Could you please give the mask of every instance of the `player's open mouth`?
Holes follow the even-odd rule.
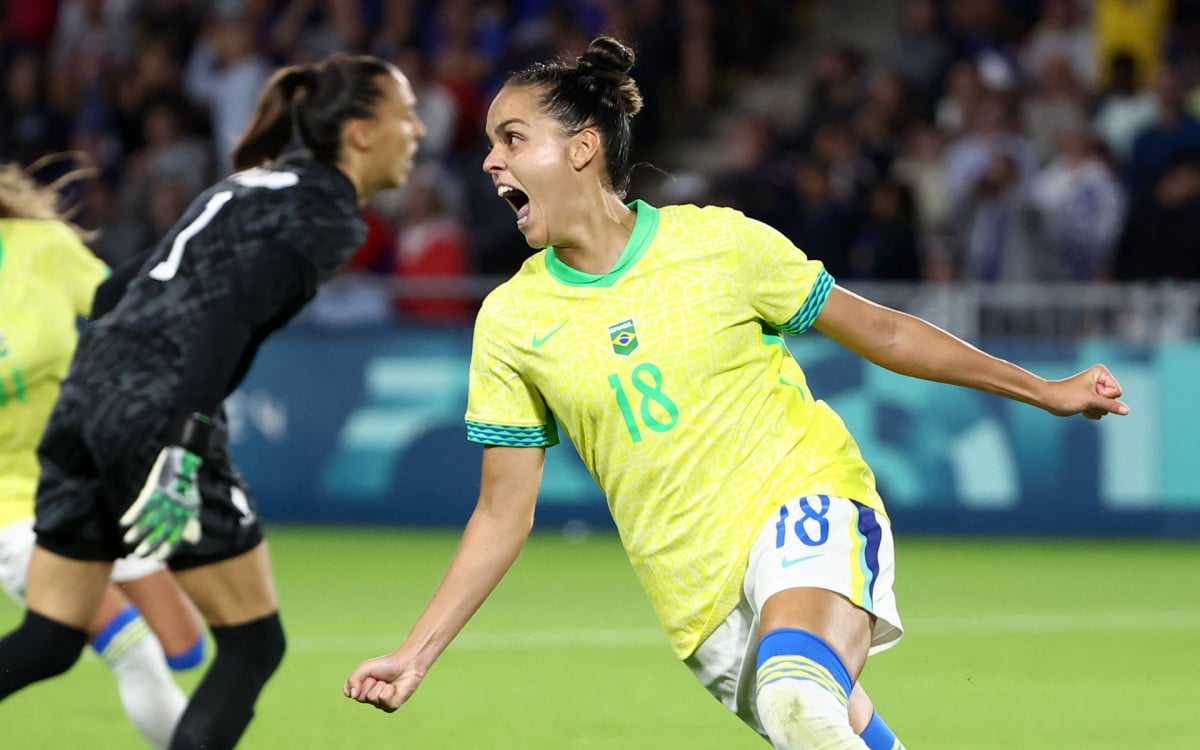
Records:
[[[508,185],[499,185],[497,188],[497,194],[512,206],[517,215],[517,223],[518,227],[522,226],[528,222],[530,214],[530,203],[529,198],[523,191]]]

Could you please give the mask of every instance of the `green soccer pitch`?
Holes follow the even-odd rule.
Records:
[[[574,543],[551,531],[536,533],[504,583],[430,674],[412,702],[391,716],[341,697],[342,680],[360,660],[396,646],[439,579],[458,539],[450,532],[277,527],[269,531],[290,652],[266,689],[241,747],[328,750],[339,748],[582,750],[769,748],[708,696],[670,652],[614,536],[602,534]],[[896,648],[870,660],[863,681],[889,723],[912,750],[1105,749],[1174,750],[1195,745],[1200,726],[1195,711],[1200,660],[1200,549],[1196,544],[1153,542],[1012,541],[908,538],[899,535],[898,596],[908,633]],[[25,690],[0,705],[0,744],[7,750],[34,748],[135,748],[143,746],[120,710],[113,680],[90,650],[69,674]],[[12,604],[0,604],[0,629],[12,628],[20,614]],[[189,691],[199,677],[191,673],[181,680]]]

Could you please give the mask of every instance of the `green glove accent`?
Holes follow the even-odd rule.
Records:
[[[126,544],[139,544],[132,554],[143,557],[153,556],[163,561],[175,551],[181,542],[196,544],[202,536],[199,515],[201,502],[196,475],[203,461],[198,455],[179,446],[166,446],[160,453],[137,499],[120,519],[120,525],[127,530],[123,539]]]

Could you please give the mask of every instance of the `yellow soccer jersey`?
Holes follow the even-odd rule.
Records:
[[[622,257],[608,274],[595,276],[569,268],[549,248],[536,254],[484,301],[475,329],[466,420],[469,440],[489,445],[550,446],[558,443],[558,424],[566,431],[605,496],[629,557],[678,656],[686,659],[737,605],[750,547],[763,523],[785,502],[803,494],[828,494],[852,498],[883,512],[872,474],[842,421],[824,402],[815,401],[778,331],[800,334],[816,320],[835,282],[818,261],[810,260],[778,232],[731,209],[673,205],[660,210],[638,201],[635,227]]]
[[[42,220],[0,219],[0,527],[31,517],[39,472],[36,449],[70,362],[77,341],[76,318],[90,313],[95,290],[108,272],[107,267],[86,248],[72,230],[61,222]]]

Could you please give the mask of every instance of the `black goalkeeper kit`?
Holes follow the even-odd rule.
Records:
[[[352,183],[338,170],[304,157],[292,157],[269,169],[254,169],[234,174],[198,196],[173,229],[142,260],[118,269],[97,292],[93,321],[83,333],[74,360],[39,447],[42,475],[38,491],[36,531],[40,545],[60,555],[81,560],[114,560],[129,553],[117,521],[136,498],[161,449],[187,440],[203,459],[197,475],[203,532],[199,544],[181,546],[169,563],[178,570],[230,558],[252,549],[263,539],[252,496],[229,458],[221,404],[246,374],[262,341],[294,317],[313,297],[321,283],[331,278],[364,240],[367,232]],[[194,415],[212,426],[201,436],[196,432]]]

